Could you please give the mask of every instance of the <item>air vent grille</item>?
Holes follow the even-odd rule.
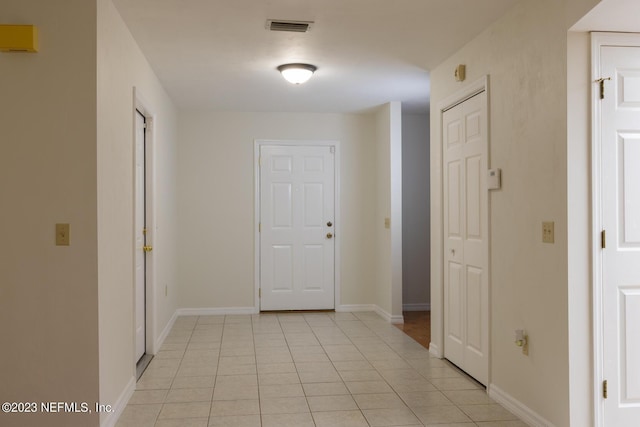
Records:
[[[311,30],[312,21],[300,21],[278,20],[268,20],[267,23],[266,28],[272,31],[299,32],[307,32]]]

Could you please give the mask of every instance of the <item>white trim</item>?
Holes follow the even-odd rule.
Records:
[[[176,320],[178,315],[176,310],[172,316],[160,335],[159,335],[155,341],[155,354],[159,351],[163,344],[166,338],[170,332]]]
[[[483,92],[488,92],[489,79],[488,75],[482,77],[474,82],[463,88],[439,102],[438,110],[440,114],[473,97]]]
[[[256,307],[221,307],[219,308],[181,308],[176,311],[177,316],[197,316],[220,315],[251,315],[260,313]]]
[[[439,347],[431,341],[429,345],[429,353],[434,357],[441,359],[443,358],[443,356],[441,352]]]
[[[118,398],[116,402],[111,405],[112,412],[109,412],[101,422],[100,420],[100,427],[114,427],[122,414],[134,392],[135,391],[136,383],[135,377],[132,376],[122,392]],[[101,404],[107,404],[102,402],[98,402]]]
[[[431,303],[421,303],[417,304],[403,304],[403,311],[430,311],[431,307]]]
[[[403,324],[404,320],[403,315],[393,315],[380,307],[376,305],[374,305],[374,312],[375,312],[382,317],[383,317],[383,319],[392,324]]]
[[[374,312],[380,316],[386,321],[393,324],[400,324],[404,323],[404,319],[402,315],[392,315],[385,310],[378,306],[374,304],[353,304],[349,305],[341,305],[336,307],[335,312]]]
[[[601,268],[602,270],[601,249],[597,243],[599,240],[597,236],[602,228],[602,221],[600,208],[601,202],[600,184],[601,180],[600,155],[601,148],[600,127],[601,105],[597,91],[592,88],[591,95],[592,113],[591,181],[592,203],[591,213],[592,221],[592,281],[593,341],[594,385],[593,389],[594,423],[596,427],[603,425],[603,402],[600,395],[601,389],[600,385],[603,375],[602,341],[603,341],[601,298],[602,287]],[[591,33],[592,80],[599,78],[594,76],[599,74],[600,64],[600,49],[604,42],[599,33]]]
[[[344,305],[336,306],[335,312],[360,312],[375,311],[375,305],[373,304],[352,304],[348,305]]]
[[[334,309],[340,308],[341,294],[341,227],[342,223],[341,218],[341,208],[340,204],[341,196],[341,184],[340,179],[341,161],[341,145],[339,140],[278,140],[256,139],[254,142],[254,285],[254,298],[255,308],[259,313],[260,309],[260,300],[259,296],[260,286],[260,235],[259,231],[260,211],[260,147],[264,145],[296,146],[301,145],[310,145],[335,147],[334,166],[334,185],[335,189],[334,194],[334,209],[335,213],[334,222],[334,240],[335,244],[334,251]]]
[[[554,424],[549,421],[521,402],[516,399],[494,384],[490,384],[487,391],[489,395],[489,397],[499,403],[512,413],[520,418],[525,423],[532,427],[554,427]]]
[[[604,400],[601,395],[601,386],[604,374],[603,341],[603,302],[602,293],[603,289],[602,278],[602,252],[600,242],[600,233],[603,228],[602,219],[602,200],[601,189],[602,171],[600,163],[600,156],[602,148],[601,133],[601,104],[598,91],[593,83],[591,96],[592,104],[592,116],[591,185],[592,206],[591,210],[592,224],[592,269],[593,353],[594,374],[593,382],[594,426],[604,426]],[[592,32],[591,37],[591,72],[592,82],[605,76],[600,76],[601,62],[601,48],[605,46],[621,46],[636,47],[640,46],[640,35],[632,33],[612,33]]]
[[[435,177],[439,185],[432,189],[432,200],[438,200],[439,212],[432,210],[432,222],[431,231],[432,247],[431,266],[432,270],[431,319],[432,330],[430,348],[433,347],[440,357],[444,357],[444,243],[443,226],[444,222],[443,197],[444,174],[442,145],[442,127],[443,113],[453,107],[480,93],[485,92],[485,103],[482,107],[485,109],[486,143],[487,168],[491,168],[490,145],[490,131],[489,84],[489,76],[485,75],[440,101],[437,109],[438,119],[434,134],[435,138],[432,143],[437,147],[437,156],[433,156],[439,172]],[[491,383],[491,270],[491,240],[490,216],[491,210],[490,198],[487,191],[487,225],[488,235],[487,246],[488,250],[487,259],[488,301],[488,321],[486,326],[488,333],[489,347],[487,351],[487,383]]]

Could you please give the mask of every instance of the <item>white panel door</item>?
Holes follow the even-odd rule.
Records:
[[[604,400],[604,426],[627,427],[636,427],[640,425],[640,98],[640,47],[607,47],[601,47],[601,71],[603,77],[611,77],[611,81],[606,84],[606,95],[602,102],[601,140],[602,202],[602,221],[606,236],[606,246],[602,251],[603,347],[603,373],[608,385],[608,398]]]
[[[445,333],[444,354],[446,358],[467,372],[482,384],[487,384],[488,376],[488,199],[485,182],[487,169],[487,144],[485,96],[483,92],[443,113],[444,231],[444,300],[445,308],[444,323]]]
[[[146,314],[145,310],[146,276],[146,264],[145,260],[146,256],[144,251],[145,241],[145,129],[145,117],[136,111],[135,158],[135,315],[135,359],[136,363],[144,354],[146,349],[146,331],[145,322]]]
[[[334,229],[335,179],[333,146],[262,146],[260,150],[260,264],[261,310],[305,310],[334,308]]]

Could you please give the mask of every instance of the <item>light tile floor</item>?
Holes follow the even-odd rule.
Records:
[[[157,427],[361,427],[373,426],[504,427],[527,427],[523,422],[489,398],[483,388],[443,360],[432,358],[426,349],[373,312],[358,313],[286,313],[237,316],[195,316],[178,318],[160,350],[137,384],[137,388],[116,426]]]

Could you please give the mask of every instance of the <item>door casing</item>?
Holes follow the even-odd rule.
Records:
[[[341,221],[340,196],[340,141],[324,140],[319,141],[311,140],[267,140],[259,139],[254,141],[254,285],[254,312],[260,312],[260,232],[259,228],[260,216],[260,148],[264,146],[331,146],[335,147],[334,168],[335,177],[334,208],[335,212],[334,229],[334,242],[335,246],[334,253],[334,269],[335,273],[334,292],[334,306],[336,311],[339,311],[340,304],[341,286],[340,276],[341,268],[341,229],[342,225]]]

